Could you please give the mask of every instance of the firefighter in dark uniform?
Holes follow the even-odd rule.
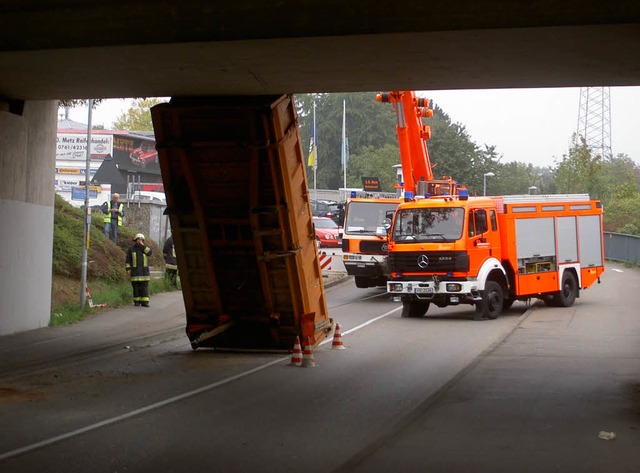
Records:
[[[171,235],[166,241],[163,248],[163,254],[165,262],[165,276],[168,281],[173,287],[177,287],[177,270],[178,272],[177,262],[173,240]]]
[[[133,289],[133,301],[136,306],[149,307],[149,293],[148,286],[150,279],[149,261],[148,257],[152,254],[152,250],[145,243],[145,236],[141,233],[137,233],[133,239],[134,243],[127,251],[125,264],[127,272],[130,277]]]

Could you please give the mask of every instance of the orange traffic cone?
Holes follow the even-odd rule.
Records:
[[[316,367],[310,340],[310,337],[307,337],[304,348],[303,354],[302,367]]]
[[[299,337],[297,336],[295,341],[293,350],[290,363],[289,362],[289,366],[302,366],[303,359],[302,355],[302,351]]]
[[[331,348],[334,349],[345,349],[345,347],[343,344],[342,337],[339,324],[336,323],[334,334],[334,335]]]

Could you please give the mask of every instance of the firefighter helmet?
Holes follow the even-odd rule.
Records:
[[[140,233],[138,233],[138,235],[137,233],[133,239],[133,241],[135,241],[139,239],[140,239],[144,240],[145,238],[144,234]]]

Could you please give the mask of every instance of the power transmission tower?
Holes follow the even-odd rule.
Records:
[[[578,139],[584,138],[587,146],[594,155],[600,155],[603,159],[608,159],[612,157],[611,137],[611,116],[610,87],[581,87],[580,92],[580,96],[578,122],[577,133]]]

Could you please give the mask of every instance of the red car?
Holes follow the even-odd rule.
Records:
[[[153,142],[142,141],[140,147],[133,149],[130,154],[130,158],[134,164],[142,167],[146,167],[146,165],[153,163],[158,164],[158,153]]]
[[[340,247],[342,243],[338,225],[330,218],[324,217],[313,217],[313,221],[316,241],[317,241],[318,247]]]

